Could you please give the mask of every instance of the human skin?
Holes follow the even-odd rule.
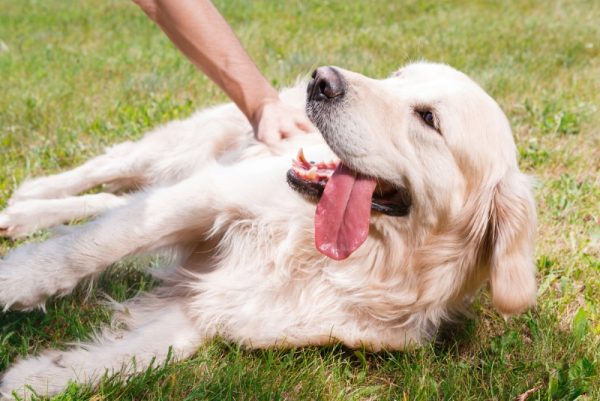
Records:
[[[201,70],[227,94],[247,117],[253,128],[257,139],[268,144],[273,144],[281,139],[308,132],[313,128],[304,111],[282,103],[277,92],[253,63],[230,27],[211,2],[207,0],[133,0],[166,34],[171,40],[196,67]]]

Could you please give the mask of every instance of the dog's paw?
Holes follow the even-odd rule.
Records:
[[[44,263],[35,252],[38,244],[27,244],[9,253],[4,259],[0,260],[0,309],[5,311],[9,309],[20,310],[31,310],[35,308],[43,308],[44,303],[47,298],[58,291],[50,291],[57,285],[55,279],[47,274],[40,274],[40,263]]]
[[[9,368],[0,380],[0,400],[11,400],[15,399],[26,400],[30,400],[33,395],[40,396],[51,396],[64,390],[68,384],[70,380],[74,379],[72,370],[62,365],[61,362],[62,357],[60,352],[48,352],[37,357],[20,360]]]
[[[33,212],[33,205],[28,202],[23,202],[10,206],[2,211],[0,214],[0,236],[15,238],[19,238],[27,235],[35,231],[38,227],[39,221]]]
[[[8,253],[0,262],[0,309],[9,309],[30,310],[37,307],[42,307],[46,299],[54,295],[63,296],[70,293],[82,276],[76,274],[69,268],[73,266],[64,252],[69,249],[70,239],[66,237],[59,237],[53,240],[40,243],[34,243],[26,244]]]
[[[5,271],[4,270],[3,262],[0,261],[0,307],[3,311],[12,310],[18,310],[27,311],[32,310],[37,307],[44,309],[44,301],[49,297],[47,295],[27,285],[25,287],[21,286],[24,282],[15,274],[10,274]]]

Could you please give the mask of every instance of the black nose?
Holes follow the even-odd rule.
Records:
[[[319,67],[313,72],[311,81],[308,83],[307,94],[309,100],[318,101],[330,100],[334,98],[341,97],[345,94],[346,88],[345,80],[338,70],[332,67]]]

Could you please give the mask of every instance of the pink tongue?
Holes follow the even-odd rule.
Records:
[[[372,195],[376,186],[375,180],[356,173],[340,163],[326,185],[322,196],[317,206],[315,218],[315,239],[316,245],[320,252],[327,256],[336,260],[341,260],[346,258],[366,240],[368,234]]]

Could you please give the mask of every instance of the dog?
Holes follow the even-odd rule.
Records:
[[[116,306],[115,316],[122,328],[104,330],[95,340],[64,350],[49,351],[17,361],[3,375],[0,391],[5,398],[14,393],[27,398],[30,390],[51,395],[64,390],[69,380],[94,384],[106,373],[134,374],[171,355],[178,360],[190,356],[204,342],[217,335],[248,347],[292,347],[336,343],[375,350],[412,348],[431,340],[442,323],[464,313],[479,289],[489,280],[493,305],[504,315],[518,314],[535,304],[536,282],[532,257],[536,218],[530,179],[519,170],[510,125],[497,103],[469,77],[446,65],[421,62],[408,65],[383,80],[374,79],[336,67],[319,67],[308,83],[281,92],[283,101],[304,107],[318,131],[286,140],[272,148],[257,142],[243,114],[232,103],[204,110],[183,121],[174,121],[149,133],[138,142],[124,142],[71,171],[25,182],[13,195],[0,217],[1,234],[16,237],[77,218],[98,217],[43,242],[24,245],[8,253],[0,263],[0,305],[25,311],[43,305],[47,297],[67,295],[82,279],[97,274],[127,255],[157,252],[170,257],[163,269],[154,269],[162,284],[152,291]],[[108,192],[76,195],[103,184]]]

